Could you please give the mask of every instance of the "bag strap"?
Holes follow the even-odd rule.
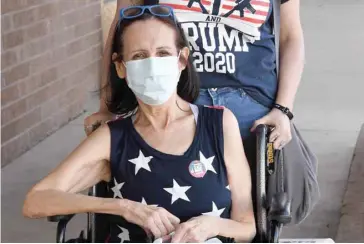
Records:
[[[273,0],[273,23],[275,40],[275,44],[276,60],[276,70],[277,78],[279,75],[279,53],[280,27],[280,12],[281,0]]]

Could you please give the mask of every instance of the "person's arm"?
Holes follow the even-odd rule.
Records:
[[[88,212],[115,213],[115,209],[120,212],[120,202],[117,202],[113,199],[104,199],[77,194],[103,180],[108,182],[110,178],[109,160],[110,144],[110,133],[107,126],[103,126],[87,138],[53,171],[30,190],[26,197],[23,209],[23,214],[28,217],[33,218],[38,218],[48,216]]]
[[[231,220],[219,218],[218,231],[218,235],[228,237],[234,238],[236,242],[243,242],[250,241],[254,238],[256,231],[252,201],[251,190],[251,178],[249,165],[244,152],[243,143],[241,139],[238,123],[236,118],[230,110],[225,109],[223,118],[224,142],[224,157],[228,175],[228,179],[232,196],[232,201]]]
[[[287,107],[291,110],[293,109],[295,97],[299,86],[304,65],[304,41],[303,32],[300,20],[300,0],[289,0],[289,1],[281,5],[280,50],[280,64],[278,90],[276,102],[281,105]]]
[[[287,107],[292,111],[293,109],[295,97],[299,86],[304,65],[304,42],[303,33],[300,20],[299,8],[300,4],[300,0],[289,0],[281,5],[280,38],[280,62],[278,88],[276,100],[276,103],[282,106]],[[292,139],[290,121],[287,115],[283,114],[280,110],[273,108],[267,115],[255,121],[251,131],[254,131],[259,124],[264,124],[272,126],[276,129],[270,134],[269,141],[274,143],[274,148],[280,150]]]
[[[109,214],[121,216],[130,222],[140,226],[146,231],[158,238],[172,232],[179,223],[179,219],[164,209],[159,207],[151,206],[125,199],[94,197],[83,195],[79,193],[101,181],[110,181],[111,176],[109,163],[110,147],[110,130],[106,124],[93,133],[79,146],[51,173],[32,188],[27,195],[25,201],[23,208],[23,215],[30,218],[39,218],[49,216],[84,213],[88,212]]]
[[[102,62],[102,72],[100,88],[104,88],[107,85],[109,77],[109,72],[111,61],[112,51],[113,39],[119,17],[119,13],[120,9],[133,5],[143,5],[144,1],[142,0],[117,0],[117,6],[115,15],[110,27],[109,32],[104,48]],[[109,113],[106,103],[108,95],[108,93],[111,91],[107,89],[101,89],[100,100],[100,107],[99,112],[105,113]]]

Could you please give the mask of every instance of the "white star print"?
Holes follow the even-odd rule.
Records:
[[[145,200],[143,196],[141,203],[145,205],[148,205]]]
[[[121,239],[120,242],[121,243],[122,243],[126,241],[130,241],[129,231],[126,229],[119,226],[118,226],[122,232],[117,236]]]
[[[229,190],[230,190],[230,186],[229,185],[225,188]]]
[[[211,171],[215,173],[216,174],[217,174],[212,164],[215,156],[213,156],[207,159],[205,157],[200,150],[200,160],[204,165],[206,169],[206,171]]]
[[[190,202],[190,201],[185,192],[191,188],[191,186],[180,186],[173,178],[173,187],[171,188],[164,188],[164,190],[173,195],[172,196],[171,204],[173,204],[176,200],[181,199],[185,200],[186,201]]]
[[[115,186],[110,189],[113,191],[114,195],[113,197],[116,198],[116,197],[123,198],[120,189],[121,191],[121,189],[124,184],[124,182],[120,183],[117,182],[115,178],[114,177],[114,182]]]
[[[131,159],[128,161],[130,162],[134,164],[135,164],[135,176],[141,168],[142,168],[150,172],[151,172],[151,170],[149,166],[149,163],[153,157],[151,156],[145,157],[141,150],[139,152],[139,156],[137,158]]]
[[[144,198],[143,196],[142,199],[141,203],[145,205],[148,205],[145,199]],[[152,206],[158,207],[158,205],[149,205]]]
[[[203,213],[203,215],[218,217],[220,217],[223,212],[224,212],[225,208],[222,209],[218,209],[215,203],[213,201],[212,203],[212,210],[211,212]]]

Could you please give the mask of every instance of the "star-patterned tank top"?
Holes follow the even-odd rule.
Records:
[[[165,209],[177,217],[183,222],[195,217],[203,215],[211,215],[229,219],[232,202],[224,159],[223,124],[223,109],[192,105],[196,121],[196,129],[193,142],[183,155],[172,155],[161,152],[148,145],[134,127],[132,117],[108,123],[111,134],[111,148],[110,161],[112,178],[109,183],[110,197],[117,198],[123,198],[149,205],[156,205]],[[138,226],[128,222],[120,216],[110,216],[110,237],[109,242],[146,242],[148,238],[144,230]]]

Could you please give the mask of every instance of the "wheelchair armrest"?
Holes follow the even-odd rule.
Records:
[[[72,214],[68,215],[62,215],[50,216],[47,218],[49,222],[54,222],[58,223],[57,225],[56,242],[59,243],[64,243],[66,242],[65,235],[68,222],[73,218],[75,214]],[[83,239],[83,236],[82,237]]]
[[[75,215],[73,214],[69,215],[59,215],[51,216],[47,217],[47,220],[50,222],[57,222],[64,221],[69,222],[72,218]]]
[[[284,225],[290,223],[292,218],[291,213],[291,201],[290,201],[287,193],[283,192],[278,192],[272,197],[271,202],[269,206],[268,219],[270,221],[275,221],[280,224]]]

